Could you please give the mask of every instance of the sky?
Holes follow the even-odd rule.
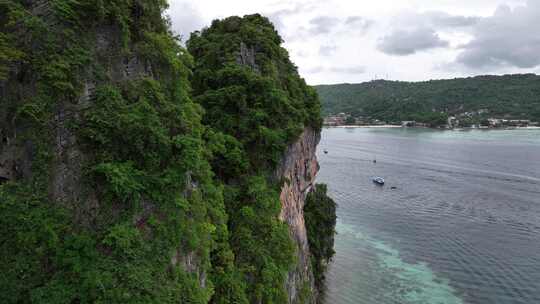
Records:
[[[235,15],[240,16],[257,13],[267,16],[274,24],[284,41],[283,45],[289,52],[291,59],[298,67],[300,74],[310,84],[358,83],[378,79],[413,81],[454,78],[488,74],[540,73],[540,0],[324,0],[169,0],[170,7],[167,13],[171,19],[173,30],[186,40],[191,32],[209,26],[212,20]]]

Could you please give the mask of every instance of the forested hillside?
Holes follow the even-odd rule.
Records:
[[[192,36],[185,49],[171,32],[169,21],[163,16],[168,4],[162,0],[94,0],[0,1],[0,225],[2,232],[0,239],[0,303],[262,303],[313,302],[309,281],[301,294],[287,294],[286,277],[296,263],[295,246],[286,222],[279,218],[281,208],[280,191],[285,184],[296,183],[275,174],[288,148],[306,130],[312,130],[312,159],[321,127],[320,106],[316,92],[305,83],[281,46],[281,39],[268,19],[259,15],[227,18]],[[333,226],[325,230],[333,235]]]
[[[350,113],[356,116],[366,116],[387,121],[411,120],[417,117],[427,115],[431,112],[445,112],[450,115],[487,109],[489,116],[519,118],[540,120],[540,76],[532,74],[522,75],[488,76],[419,82],[407,82],[379,80],[358,84],[321,85],[316,87],[320,97],[323,109],[323,114]]]

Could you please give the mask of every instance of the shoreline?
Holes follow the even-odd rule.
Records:
[[[322,126],[325,128],[402,128],[402,126],[398,125],[342,125],[338,126]]]
[[[338,126],[323,126],[323,128],[393,128],[416,129],[427,129],[447,131],[458,131],[481,130],[512,130],[540,130],[540,127],[535,126],[523,127],[518,127],[496,128],[469,128],[471,127],[455,128],[450,129],[442,128],[418,127],[404,127],[400,125],[342,125]]]

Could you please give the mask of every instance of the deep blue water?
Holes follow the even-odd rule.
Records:
[[[326,303],[384,303],[452,304],[456,303],[489,304],[540,303],[540,130],[476,131],[439,131],[424,129],[351,129],[331,128],[323,130],[318,156],[321,166],[317,181],[328,184],[330,196],[338,203],[338,220],[335,247],[336,254],[329,267],[327,278]],[[385,177],[386,185],[381,188],[370,181],[375,174]],[[321,153],[325,148],[329,154]]]

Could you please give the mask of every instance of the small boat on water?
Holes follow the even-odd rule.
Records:
[[[373,182],[379,185],[384,185],[385,182],[383,177],[380,177],[376,176],[378,177],[373,177]]]
[[[328,151],[326,150],[324,150],[324,154],[328,154]]]

